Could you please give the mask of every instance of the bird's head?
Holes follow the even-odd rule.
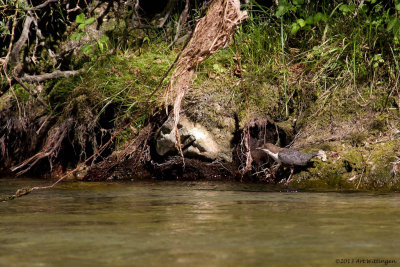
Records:
[[[283,150],[283,149],[271,143],[267,143],[265,144],[264,144],[260,147],[256,148],[258,149],[268,153],[269,152],[276,154]]]

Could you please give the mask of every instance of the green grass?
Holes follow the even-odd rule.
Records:
[[[382,0],[363,9],[359,9],[357,15],[342,12],[340,2],[333,1],[324,7],[310,4],[305,12],[305,4],[293,11],[288,12],[279,18],[275,13],[276,9],[261,7],[250,12],[249,19],[238,28],[236,35],[242,54],[242,60],[245,71],[246,84],[250,93],[249,97],[253,100],[252,108],[258,110],[258,114],[269,114],[277,120],[284,120],[290,117],[298,115],[300,111],[313,105],[315,109],[324,109],[324,105],[329,104],[328,99],[338,100],[336,104],[351,109],[355,106],[362,107],[370,107],[377,111],[394,106],[392,95],[388,98],[389,93],[388,89],[380,85],[392,86],[395,82],[397,63],[399,55],[399,46],[393,33],[387,29],[389,7],[383,8]],[[303,17],[305,21],[311,17],[316,17],[317,13],[326,14],[326,19],[306,26],[295,33],[291,32],[291,25]],[[275,93],[275,86],[263,86],[262,80],[267,80],[269,84],[279,86],[278,94]],[[268,100],[272,97],[272,101],[281,108],[277,111]],[[386,106],[384,103],[386,98],[390,99]],[[350,6],[353,1],[347,1]],[[397,52],[391,53],[392,49]]]
[[[346,11],[358,2],[331,1],[322,3],[308,3],[300,1],[291,1],[301,4],[290,4],[280,0],[280,6],[263,7],[252,1],[249,7],[249,18],[236,28],[235,36],[239,49],[245,86],[249,98],[251,117],[269,117],[277,121],[285,121],[306,114],[312,118],[322,114],[346,116],[357,113],[367,108],[380,112],[397,106],[394,100],[397,93],[393,87],[399,74],[398,62],[400,49],[394,30],[388,30],[388,24],[397,11],[385,2],[368,3],[367,7],[358,10],[357,14]],[[71,99],[82,94],[91,95],[93,109],[100,113],[110,106],[114,106],[120,111],[117,118],[122,120],[134,114],[155,87],[166,70],[172,63],[181,46],[167,50],[169,41],[165,30],[131,30],[124,43],[119,42],[121,35],[126,34],[126,22],[122,21],[110,27],[108,50],[91,56],[90,60],[84,64],[87,71],[79,76],[48,83],[46,90],[50,104],[55,111],[61,113]],[[248,117],[243,92],[239,84],[240,79],[233,75],[236,67],[235,50],[233,44],[206,60],[199,68],[193,88],[201,88],[205,82],[215,91],[228,96],[226,100],[235,106],[235,111],[243,121]],[[162,91],[152,99],[151,107],[162,105]],[[141,117],[137,124],[139,128],[144,122],[145,117]],[[113,55],[106,54],[113,50]]]
[[[140,54],[130,51],[116,55],[109,55],[100,57],[98,61],[85,63],[85,72],[75,77],[61,79],[53,85],[48,87],[49,101],[54,111],[61,116],[69,111],[73,107],[77,116],[87,108],[91,109],[97,119],[110,107],[116,111],[114,115],[114,124],[119,125],[124,124],[132,118],[139,108],[146,104],[146,100],[156,87],[164,73],[172,63],[175,55],[174,52],[165,52],[166,45],[160,44],[142,49]],[[139,130],[144,126],[148,117],[161,103],[162,90],[150,100],[147,107],[134,122],[132,126]],[[128,132],[124,135],[129,136]],[[166,85],[167,81],[163,83]]]

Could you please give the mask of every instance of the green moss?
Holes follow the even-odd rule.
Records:
[[[147,97],[155,88],[164,73],[171,63],[172,53],[160,53],[161,45],[159,47],[142,51],[142,54],[138,56],[132,53],[125,55],[113,55],[104,57],[94,64],[88,62],[87,71],[78,76],[59,80],[51,89],[49,93],[49,99],[52,106],[57,107],[58,111],[62,111],[66,104],[82,94],[86,95],[92,99],[93,107],[100,111],[106,106],[112,104],[120,107],[121,113],[128,112],[134,112],[140,107]],[[156,103],[157,96],[151,100]]]
[[[365,160],[363,156],[363,154],[366,152],[361,149],[357,149],[353,147],[347,147],[343,152],[341,155],[346,168],[348,172],[354,171],[358,172],[364,169],[365,167]]]
[[[335,143],[331,142],[324,145],[329,156],[326,162],[323,162],[318,159],[313,160],[313,166],[301,172],[294,175],[294,178],[297,182],[299,188],[306,189],[316,188],[323,189],[339,189],[362,190],[378,190],[391,191],[400,189],[400,176],[392,174],[392,162],[394,162],[396,153],[400,148],[400,142],[397,140],[389,140],[391,141],[370,144],[368,147],[354,147],[350,145],[344,145],[337,142]]]
[[[343,160],[337,157],[328,157],[327,161],[324,162],[318,159],[313,159],[313,166],[293,176],[297,183],[300,189],[314,189],[327,190],[325,189],[344,190],[353,189],[354,187],[348,180],[350,174],[347,170]]]
[[[305,180],[297,181],[293,184],[295,187],[301,190],[315,190],[319,191],[330,190],[353,190],[354,188],[353,186],[341,177],[337,175],[338,176],[332,176],[328,177],[325,179],[317,179],[313,178]]]
[[[61,107],[64,105],[75,88],[81,81],[81,77],[73,77],[66,79],[62,79],[56,82],[56,83],[52,88],[51,86],[51,90],[48,94],[48,99],[50,103],[50,105],[56,108]]]
[[[388,130],[386,124],[387,116],[386,114],[382,114],[378,116],[377,116],[373,122],[372,122],[371,126],[371,130],[377,131],[380,132],[384,132]]]
[[[371,150],[371,154],[370,158],[368,162],[369,167],[368,170],[368,174],[365,179],[364,184],[365,187],[394,187],[400,183],[400,176],[395,176],[392,172],[392,164],[395,160],[396,153],[400,150],[400,144],[398,140],[393,140],[383,143],[379,143],[375,144]]]
[[[29,100],[30,96],[30,94],[24,89],[20,86],[17,86],[15,92],[16,95],[19,100],[20,101],[25,102]]]
[[[368,138],[368,134],[365,132],[352,132],[350,135],[350,142],[351,142],[353,146],[357,146],[362,145],[364,141]]]

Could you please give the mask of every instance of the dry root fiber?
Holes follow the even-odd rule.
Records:
[[[44,146],[40,152],[29,158],[17,166],[11,169],[13,171],[19,171],[16,175],[21,175],[25,173],[30,170],[32,166],[33,166],[40,160],[44,158],[49,158],[50,167],[52,170],[52,158],[58,157],[57,156],[60,148],[63,141],[67,136],[73,125],[73,119],[67,120],[59,126],[51,130]]]
[[[154,129],[159,125],[150,122],[146,127],[142,129],[137,137],[123,149],[114,153],[103,161],[91,167],[88,172],[83,178],[83,180],[90,181],[100,181],[110,179],[120,179],[145,176],[150,176],[145,169],[145,165],[151,160],[149,140],[154,133]]]
[[[188,91],[193,74],[200,63],[219,50],[229,44],[234,31],[235,26],[241,23],[247,16],[247,12],[240,10],[240,0],[212,0],[208,10],[207,15],[199,20],[194,30],[192,37],[183,52],[171,77],[167,92],[166,101],[168,104],[174,98],[174,106],[173,110],[174,118],[174,124],[173,131],[176,132],[178,148],[179,148],[179,136],[177,131],[177,127],[179,120],[179,116],[182,100],[186,92]]]
[[[99,115],[97,109],[93,108],[94,104],[91,97],[80,95],[76,98],[72,98],[68,105],[64,108],[62,116],[57,117],[52,114],[48,114],[40,109],[34,108],[35,104],[31,103],[22,106],[28,115],[24,117],[15,114],[13,102],[7,103],[6,107],[0,112],[0,172],[9,173],[20,175],[25,174],[37,176],[46,175],[54,178],[67,169],[84,160],[97,151],[100,146],[109,140],[114,128],[114,123],[110,121],[114,113],[114,106],[107,109]],[[90,163],[100,160],[111,153],[112,145],[110,148],[94,158]]]

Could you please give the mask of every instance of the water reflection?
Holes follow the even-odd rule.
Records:
[[[123,266],[174,265],[220,266],[253,265],[316,265],[336,265],[335,259],[347,257],[374,257],[399,259],[397,255],[400,239],[399,194],[378,195],[372,194],[314,193],[291,193],[273,192],[268,188],[258,185],[203,183],[168,183],[118,184],[74,183],[64,184],[56,189],[37,192],[15,201],[0,203],[0,265],[19,265],[23,266],[42,265],[78,265]],[[30,181],[0,180],[0,192],[13,191]]]

